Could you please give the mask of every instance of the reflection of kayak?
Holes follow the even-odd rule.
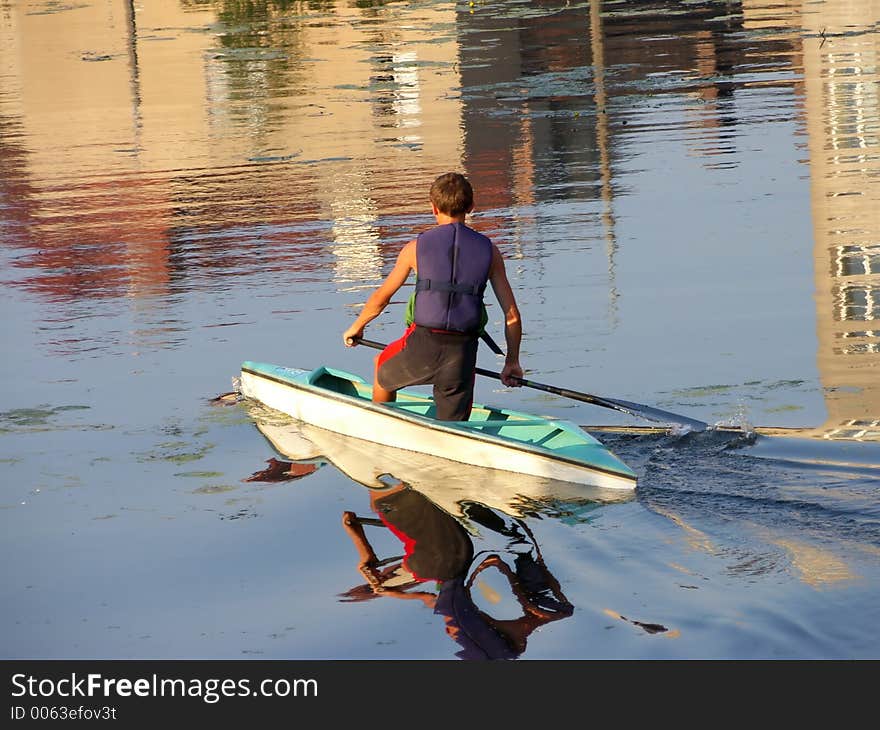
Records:
[[[323,367],[310,371],[245,361],[241,371],[241,391],[243,395],[305,423],[358,439],[480,467],[609,489],[633,490],[636,485],[636,474],[600,442],[570,422],[474,404],[470,420],[463,422],[438,421],[433,416],[432,398],[410,391],[399,391],[396,403],[374,404],[371,400],[371,386],[356,375]]]
[[[608,489],[472,466],[445,459],[374,443],[336,433],[304,423],[286,420],[258,406],[250,410],[256,426],[279,454],[286,459],[297,462],[327,460],[350,478],[372,489],[387,489],[389,475],[411,486],[454,517],[467,518],[465,507],[468,503],[478,503],[515,517],[522,517],[535,511],[578,512],[604,503],[626,501],[634,498],[631,490]]]

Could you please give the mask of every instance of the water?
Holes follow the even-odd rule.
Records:
[[[509,504],[479,478],[460,488],[491,528],[460,515],[437,518],[451,534],[467,523],[475,559],[471,598],[484,612],[518,627],[511,654],[525,658],[876,658],[880,539],[877,496],[880,407],[878,10],[875,2],[465,3],[124,2],[92,0],[69,4],[11,0],[0,13],[0,223],[3,305],[0,421],[3,656],[10,657],[454,658],[466,648],[451,637],[435,599],[364,598],[357,553],[341,521],[344,512],[375,518],[369,489],[329,458],[312,455],[290,480],[248,481],[272,460],[292,460],[263,436],[247,403],[217,403],[247,358],[311,368],[324,363],[367,374],[374,352],[342,347],[341,335],[408,239],[431,223],[426,190],[436,174],[460,168],[473,180],[477,198],[473,226],[493,237],[503,252],[524,320],[523,363],[532,379],[662,408],[726,427],[703,434],[658,433],[622,413],[480,379],[477,400],[573,420],[591,429],[639,473],[633,499],[610,501],[572,494]],[[545,596],[526,618],[500,563],[527,571],[544,565]],[[406,288],[366,334],[385,342],[400,333]],[[429,499],[456,479],[446,472],[417,477],[388,458]],[[401,545],[386,529],[366,525],[378,555],[400,555]],[[490,331],[501,339],[501,315],[490,296]],[[497,370],[500,361],[484,349],[479,364]]]

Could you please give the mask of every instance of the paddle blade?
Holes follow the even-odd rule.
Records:
[[[705,431],[710,425],[702,421],[654,407],[622,400],[605,398],[611,406],[635,416],[648,420],[663,423],[670,423],[682,426],[694,431]]]

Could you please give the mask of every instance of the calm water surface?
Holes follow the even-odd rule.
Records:
[[[11,0],[0,4],[0,227],[4,357],[0,366],[0,544],[6,557],[0,591],[0,654],[6,657],[513,658],[878,658],[880,607],[880,14],[874,0],[802,2],[271,2],[83,0],[75,3]],[[433,177],[453,168],[470,176],[478,197],[472,223],[502,248],[524,318],[523,365],[535,380],[653,405],[720,426],[702,434],[650,429],[629,415],[479,380],[477,400],[572,420],[590,429],[639,473],[639,487],[629,500],[461,469],[339,440],[219,394],[231,391],[244,359],[369,373],[373,351],[343,348],[340,336],[409,238],[432,223],[426,193]],[[432,578],[407,599],[368,591],[345,512],[372,520],[402,481],[438,540]],[[385,342],[400,333],[406,289],[367,333]],[[380,558],[401,555],[401,541],[367,521],[364,533]],[[498,340],[503,329],[497,306],[490,306],[490,329]],[[480,364],[497,370],[499,361],[484,349]]]

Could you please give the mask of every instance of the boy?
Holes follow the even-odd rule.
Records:
[[[523,375],[519,357],[522,330],[520,316],[500,251],[488,238],[465,225],[465,217],[473,210],[473,189],[464,176],[451,172],[437,177],[430,189],[430,200],[437,225],[406,244],[387,278],[368,299],[361,313],[343,335],[345,346],[355,346],[366,325],[381,313],[412,271],[416,272],[416,289],[410,304],[412,315],[407,317],[409,327],[402,338],[392,343],[377,357],[372,400],[379,403],[394,401],[398,389],[412,385],[433,384],[437,420],[467,421],[472,407],[478,339],[486,318],[482,298],[487,282],[491,284],[505,317],[506,361],[500,377],[504,385],[516,387]]]

